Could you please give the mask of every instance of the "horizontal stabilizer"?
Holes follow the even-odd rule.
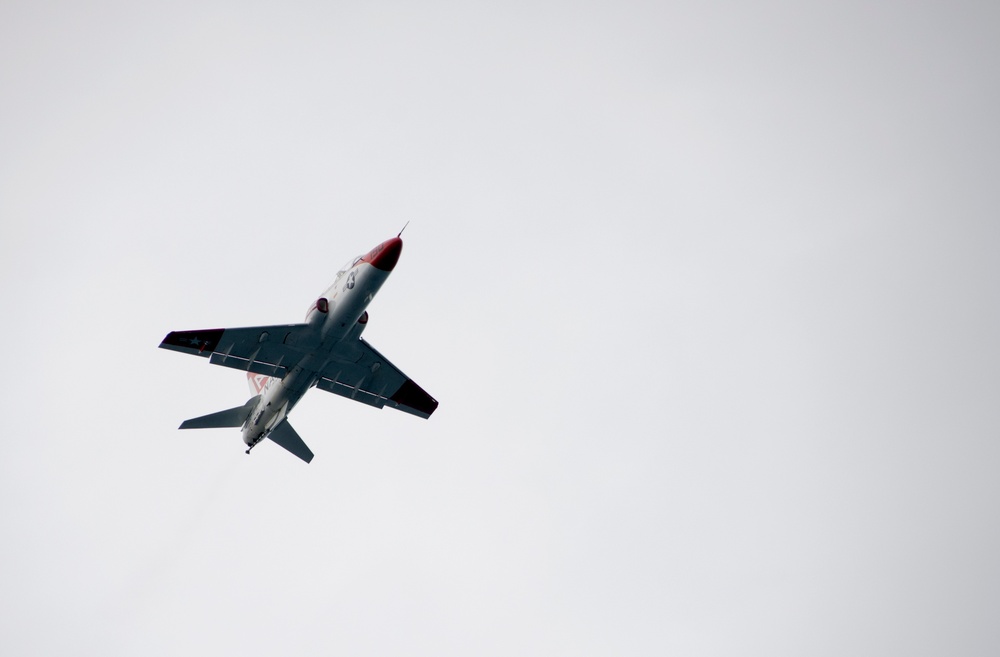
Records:
[[[233,408],[184,421],[178,429],[221,428],[241,427],[249,416],[259,399],[259,395],[253,397],[242,406]]]
[[[312,452],[291,426],[287,420],[283,420],[268,434],[268,438],[301,459],[308,463],[312,460],[314,456]]]

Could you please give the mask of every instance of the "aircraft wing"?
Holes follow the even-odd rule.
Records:
[[[315,337],[306,324],[283,325],[170,332],[158,347],[207,358],[213,364],[275,377],[283,378],[289,369],[294,367],[310,349],[315,348]]]
[[[333,353],[334,358],[323,371],[315,387],[379,408],[390,407],[427,419],[438,406],[438,402],[418,385],[410,379],[362,338],[355,343],[344,346]]]

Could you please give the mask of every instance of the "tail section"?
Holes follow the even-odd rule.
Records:
[[[178,429],[221,428],[241,427],[247,419],[261,396],[257,395],[250,399],[242,406],[229,409],[184,421]]]

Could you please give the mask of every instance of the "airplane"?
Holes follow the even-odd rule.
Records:
[[[309,464],[314,454],[288,422],[287,416],[306,392],[313,387],[379,408],[394,408],[426,419],[437,409],[438,402],[361,337],[369,319],[367,307],[395,267],[402,249],[401,233],[377,245],[366,254],[352,259],[337,273],[335,281],[308,309],[304,323],[254,327],[172,331],[162,341],[158,347],[207,358],[213,364],[246,371],[252,396],[244,405],[184,421],[178,429],[241,427],[247,454],[266,437]]]

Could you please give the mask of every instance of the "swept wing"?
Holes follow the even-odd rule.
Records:
[[[362,338],[344,348],[334,352],[334,358],[322,371],[316,387],[378,408],[389,407],[427,419],[438,406],[438,402]]]
[[[207,358],[213,364],[275,377],[282,378],[317,346],[315,334],[306,323],[267,326],[170,332],[161,343],[160,347]],[[427,419],[438,406],[438,402],[362,338],[354,342],[338,345],[315,384],[317,388],[379,408],[389,407]]]
[[[170,332],[161,342],[160,347],[207,358],[213,364],[275,377],[282,378],[316,346],[316,339],[308,324],[287,324],[281,325],[219,329],[209,329]]]

